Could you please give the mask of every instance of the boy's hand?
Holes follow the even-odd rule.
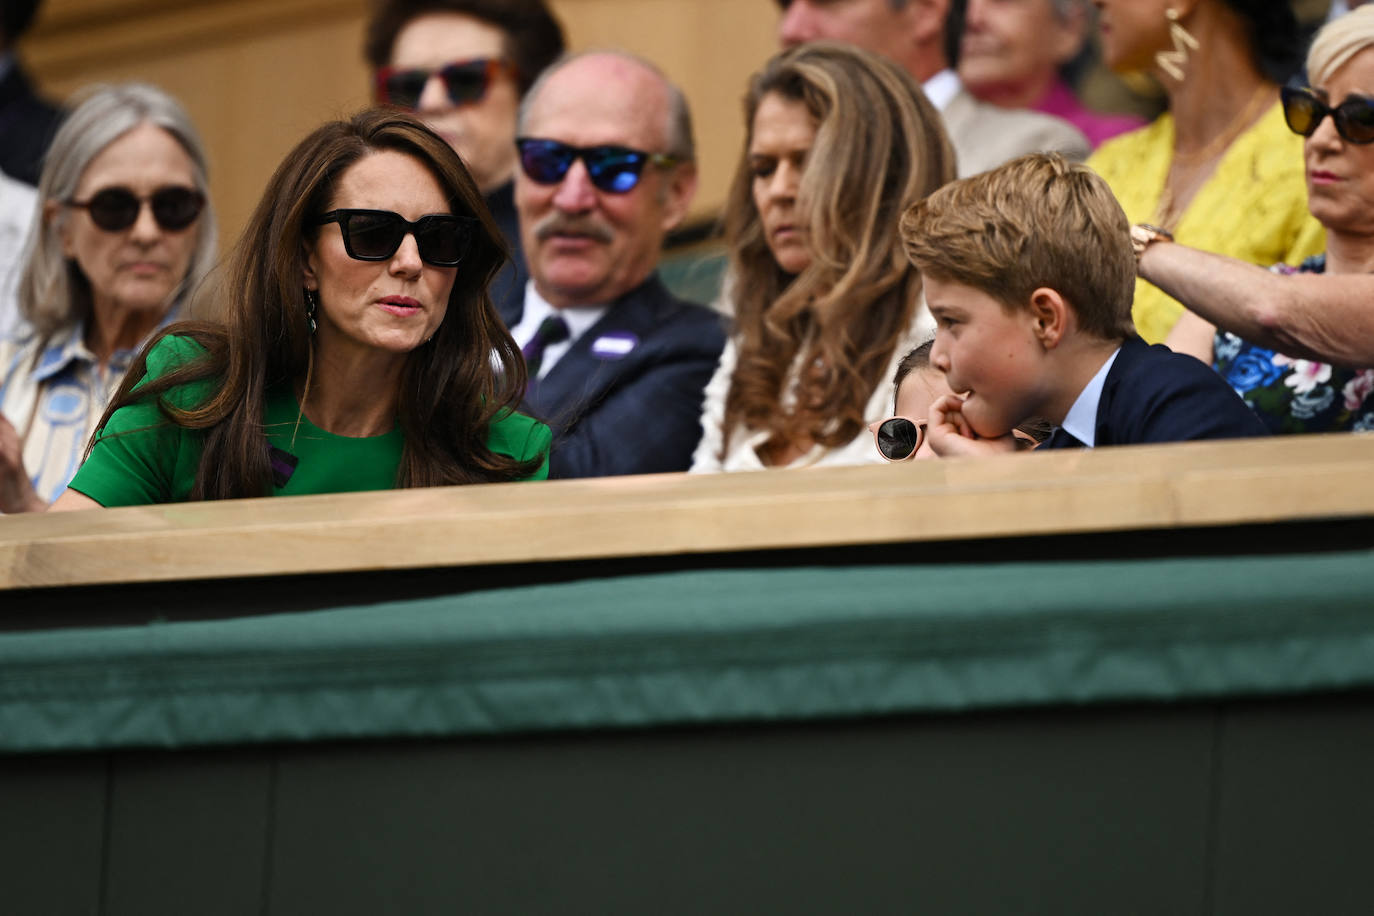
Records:
[[[990,439],[979,438],[962,413],[963,398],[956,395],[945,395],[933,402],[929,408],[927,424],[927,434],[933,451],[941,457],[983,456],[1014,452],[1016,448],[1013,436],[1007,435]]]

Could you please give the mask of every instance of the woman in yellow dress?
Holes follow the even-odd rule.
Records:
[[[1271,0],[1093,0],[1099,9],[1104,59],[1115,72],[1151,71],[1169,96],[1169,111],[1147,126],[1104,143],[1087,162],[1107,180],[1132,223],[1148,223],[1168,231],[1179,242],[1253,263],[1296,263],[1325,249],[1324,231],[1307,211],[1301,140],[1286,128],[1277,85],[1298,69],[1297,27],[1288,4]],[[1139,332],[1149,343],[1164,342],[1185,310],[1181,304],[1142,279],[1137,284],[1133,314]],[[1209,337],[1214,330],[1197,320],[1180,327],[1179,334]],[[1175,336],[1170,345],[1185,343]]]

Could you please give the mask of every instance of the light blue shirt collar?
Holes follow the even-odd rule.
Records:
[[[84,344],[85,322],[78,320],[67,329],[53,334],[32,373],[34,379],[41,383],[67,371],[74,363],[83,363],[97,364],[96,356]],[[109,356],[107,371],[123,376],[141,349],[141,344],[133,348],[117,350]],[[174,307],[163,316],[153,334],[165,328],[176,316],[178,309]]]
[[[1060,427],[1088,447],[1094,447],[1099,403],[1108,373],[1120,351],[1119,346],[1105,362],[1081,392],[1071,407]]]

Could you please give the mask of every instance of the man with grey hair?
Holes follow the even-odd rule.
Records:
[[[697,184],[690,119],[682,94],[650,63],[620,52],[592,52],[565,58],[547,70],[527,93],[518,118],[520,166],[514,195],[530,276],[523,299],[503,309],[503,317],[526,356],[530,380],[523,408],[549,423],[555,434],[550,477],[584,477],[686,470],[701,433],[699,420],[704,392],[724,345],[724,332],[717,314],[671,296],[655,274],[664,236],[685,218]]]
[[[776,0],[783,13],[779,26],[779,40],[786,47],[818,39],[845,41],[887,56],[909,72],[941,114],[957,156],[960,177],[981,172],[1028,152],[1057,151],[1078,162],[1090,153],[1089,143],[1075,127],[1058,118],[1030,111],[1004,109],[978,101],[963,87],[950,65],[950,52],[946,51],[947,23],[952,0]]]

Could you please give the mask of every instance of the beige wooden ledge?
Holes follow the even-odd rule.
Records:
[[[1332,435],[1063,452],[902,465],[707,476],[666,475],[152,506],[77,513],[0,518],[0,588],[241,577],[872,544],[1234,525],[1374,516],[1374,436]]]

